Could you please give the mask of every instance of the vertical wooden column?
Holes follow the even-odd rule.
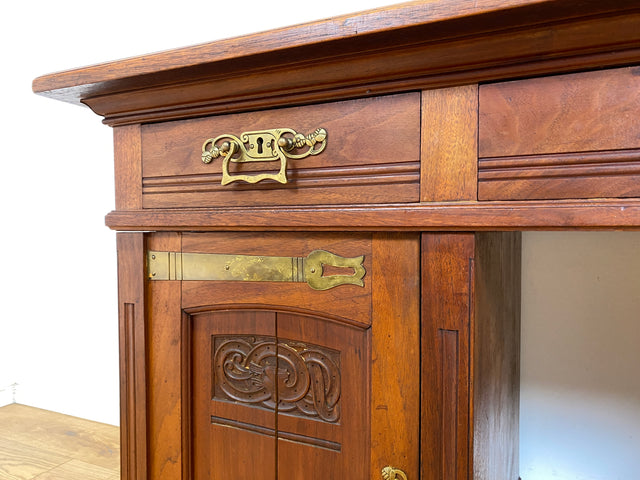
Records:
[[[419,235],[387,233],[376,233],[373,238],[372,267],[371,276],[373,284],[372,297],[372,340],[371,478],[378,479],[382,468],[388,465],[402,469],[410,479],[419,478],[419,424],[415,421],[419,416],[420,407],[418,375],[420,362],[420,343],[419,321],[420,315],[419,290]]]
[[[146,351],[146,329],[145,312],[144,233],[117,233],[120,360],[121,436],[121,476],[123,480],[147,480]],[[141,208],[141,156],[140,125],[114,128],[114,163],[116,195],[116,208],[120,210],[132,210]]]
[[[423,234],[422,247],[422,336],[421,421],[422,478],[426,480],[465,480],[469,478],[470,414],[470,338],[473,264],[474,250],[474,234],[438,234]]]
[[[421,132],[421,202],[477,200],[477,170],[478,92],[477,84],[459,87],[422,91]]]
[[[148,429],[148,460],[149,480],[164,479],[180,479],[183,475],[184,463],[182,446],[185,408],[183,404],[185,365],[184,327],[182,323],[181,294],[181,282],[176,280],[147,282],[147,340],[147,387],[148,403],[147,407]],[[155,233],[147,237],[147,246],[148,250],[181,252],[181,237],[179,233],[168,232],[166,233]]]
[[[123,480],[147,480],[146,461],[147,424],[146,419],[146,338],[144,292],[144,238],[142,233],[118,233],[117,236],[120,358],[121,438],[121,476]]]
[[[142,157],[141,130],[139,124],[117,127],[114,128],[114,162],[116,210],[134,210],[142,208]]]
[[[422,339],[421,424],[422,478],[432,480],[492,479],[497,480],[516,480],[518,476],[518,438],[520,322],[520,234],[516,232],[424,234],[422,242]]]
[[[421,478],[431,480],[467,480],[471,479],[516,480],[518,472],[518,429],[520,317],[520,235],[516,233],[470,233],[427,233],[422,236],[421,403]],[[421,202],[477,201],[478,125],[478,89],[476,85],[464,86],[422,92]]]
[[[422,478],[432,480],[460,480],[469,478],[470,418],[470,353],[473,346],[470,331],[471,318],[473,261],[475,237],[473,233],[423,233],[422,246],[422,291],[421,346],[422,350],[421,379],[421,456]],[[477,199],[477,157],[478,89],[477,85],[422,91],[421,132],[421,202],[472,201]]]

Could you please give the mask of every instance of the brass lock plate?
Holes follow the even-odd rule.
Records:
[[[286,257],[204,253],[191,253],[152,251],[147,252],[147,263],[148,279],[154,281],[162,280],[237,281],[262,282],[296,282],[307,283],[313,290],[327,290],[342,285],[351,285],[364,286],[365,269],[363,265],[364,256],[345,258],[323,250],[315,250],[306,257]],[[325,266],[348,270],[346,274],[324,275]]]
[[[243,133],[242,139],[248,146],[246,150],[246,158],[235,159],[231,159],[232,162],[249,161],[274,161],[280,159],[275,149],[277,140],[274,134],[267,131],[260,131],[256,132]]]

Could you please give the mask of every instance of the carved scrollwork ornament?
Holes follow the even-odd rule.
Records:
[[[277,408],[278,412],[319,419],[331,423],[338,422],[340,415],[340,378],[339,353],[323,347],[288,341],[278,341],[272,337],[223,336],[214,338],[214,398],[225,399],[273,410]]]

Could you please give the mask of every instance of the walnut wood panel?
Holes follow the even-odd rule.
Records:
[[[276,464],[280,476],[291,478],[325,478],[328,472],[338,475],[348,470],[353,478],[368,478],[369,432],[369,330],[339,324],[316,317],[266,311],[245,310],[241,309],[197,313],[193,315],[193,387],[193,455],[195,479],[207,479],[219,471],[233,472],[241,478],[248,478],[254,468],[259,478],[273,478]],[[278,357],[278,374],[266,373],[259,385],[279,399],[272,406],[254,403],[244,396],[233,401],[217,396],[217,385],[221,382],[218,362],[228,363],[232,358],[217,358],[216,338],[227,338],[226,342],[255,343],[274,347],[272,357],[263,356],[265,363]],[[324,419],[310,411],[310,415],[294,415],[285,400],[304,372],[290,370],[295,360],[288,360],[289,348],[297,349],[312,362],[308,364],[315,404],[322,405],[329,379],[326,372],[321,372],[322,351],[335,351],[333,361],[338,369],[334,385],[338,385],[337,419]],[[279,378],[287,372],[287,381],[281,384]],[[277,348],[271,343],[266,339],[277,339]],[[323,382],[319,389],[313,386],[316,382]],[[241,355],[232,361],[243,362]],[[255,372],[262,366],[252,364]]]
[[[120,351],[121,437],[121,477],[125,480],[147,480],[147,431],[146,410],[147,406],[146,389],[146,341],[144,287],[144,239],[142,233],[117,233],[118,264],[119,331]]]
[[[342,477],[346,474],[349,478],[367,480],[372,477],[369,473],[370,438],[370,335],[371,331],[327,321],[321,318],[283,313],[277,313],[277,332],[279,340],[295,346],[296,342],[319,346],[315,348],[335,351],[339,377],[340,395],[335,410],[336,421],[295,415],[284,410],[282,399],[278,407],[277,427],[278,431],[277,464],[278,478],[302,478],[313,480]],[[324,382],[323,377],[331,378],[325,373],[319,373],[312,382]],[[323,403],[322,398],[326,387],[322,387],[316,402]]]
[[[463,443],[467,440],[466,432],[460,432],[459,423],[464,425],[469,419],[464,396],[466,393],[465,376],[468,372],[460,369],[462,359],[460,353],[466,353],[464,349],[467,345],[460,345],[461,336],[458,330],[439,329],[437,337],[440,377],[439,381],[441,405],[441,448],[442,466],[441,474],[443,479],[465,478],[467,474],[467,454]],[[467,340],[464,333],[463,340]],[[463,352],[460,352],[462,346]]]
[[[167,281],[165,282],[147,282],[147,390],[147,414],[148,428],[147,432],[148,472],[149,479],[179,479],[183,474],[183,458],[182,445],[184,421],[183,412],[182,390],[184,369],[181,319],[182,315],[180,301],[180,281]],[[175,233],[158,233],[147,237],[147,249],[158,250],[180,251],[180,235]]]
[[[398,205],[362,206],[255,208],[223,208],[212,211],[182,211],[162,210],[129,212],[123,211],[110,213],[106,219],[107,226],[117,230],[192,230],[215,231],[220,230],[253,231],[294,230],[305,231],[438,231],[570,229],[608,229],[635,230],[640,228],[640,203],[637,199],[619,200],[541,201],[462,202]]]
[[[617,197],[640,197],[640,150],[615,150],[611,151],[538,155],[479,159],[478,196],[480,200],[512,200]]]
[[[461,480],[471,478],[469,448],[471,444],[470,431],[470,343],[473,263],[474,251],[474,234],[456,234],[423,234],[422,241],[422,359],[421,391],[422,401],[421,424],[421,478],[432,480]]]
[[[473,419],[473,463],[474,479],[497,479],[516,480],[519,473],[519,402],[520,380],[520,312],[521,278],[521,236],[519,232],[476,234],[474,271],[475,275],[473,288],[474,310],[472,339]]]
[[[375,233],[373,239],[373,294],[371,395],[371,478],[378,478],[382,468],[388,465],[402,469],[410,479],[419,479],[419,463],[420,426],[418,420],[420,413],[419,366],[421,362],[420,351],[420,303],[419,299],[420,279],[420,242],[418,234]]]
[[[204,460],[209,460],[212,465],[213,472],[223,472],[231,478],[244,478],[254,480],[276,480],[276,465],[274,452],[275,448],[274,437],[268,430],[264,431],[251,430],[251,426],[246,429],[240,424],[234,422],[227,425],[211,424],[211,436],[217,438],[219,442],[211,443],[209,454],[204,456]],[[194,479],[207,479],[216,478],[216,476],[195,476]]]
[[[142,126],[143,170],[143,207],[148,208],[235,205],[318,204],[389,202],[416,202],[419,197],[419,149],[420,113],[419,94],[409,94],[268,111],[146,125]],[[278,128],[291,128],[306,135],[321,127],[328,131],[327,146],[321,154],[297,160],[287,160],[288,183],[284,185],[273,181],[264,181],[257,184],[238,182],[221,186],[221,158],[205,165],[201,160],[202,146],[205,140],[223,134],[239,135],[243,132]],[[250,174],[271,169],[277,172],[280,162],[233,164],[233,174]]]
[[[515,156],[640,148],[640,122],[635,121],[640,114],[640,67],[622,68],[484,85],[480,87],[479,157]]]
[[[443,234],[424,234],[422,244],[422,347],[423,351],[421,432],[422,438],[422,479],[496,479],[515,480],[518,476],[518,439],[520,314],[520,233]]]
[[[246,430],[265,448],[266,437],[273,435],[278,438],[278,471],[281,476],[319,478],[329,472],[336,475],[348,470],[351,478],[364,478],[379,474],[382,467],[391,464],[416,477],[419,472],[419,426],[415,419],[419,416],[419,387],[415,379],[415,366],[420,364],[418,279],[419,263],[419,240],[417,235],[395,234],[377,234],[373,239],[359,235],[307,235],[303,242],[298,234],[243,235],[227,234],[183,234],[183,251],[210,251],[219,246],[233,245],[238,253],[255,254],[258,246],[262,255],[290,254],[282,248],[308,248],[305,241],[334,246],[365,242],[372,253],[365,280],[371,282],[373,291],[369,299],[374,305],[373,317],[365,324],[317,318],[317,314],[278,312],[275,320],[278,342],[303,342],[312,349],[328,349],[338,352],[341,376],[340,419],[334,423],[285,412],[279,413],[275,426],[268,420],[268,410],[215,399],[206,366],[214,356],[211,335],[239,334],[252,336],[258,340],[272,331],[268,327],[254,328],[256,324],[236,315],[251,315],[242,309],[271,308],[269,293],[277,284],[262,284],[264,301],[244,304],[243,282],[236,283],[236,293],[223,292],[224,304],[213,308],[228,310],[210,313],[206,301],[194,304],[187,293],[191,283],[206,283],[212,294],[221,295],[219,287],[222,282],[183,282],[184,301],[196,325],[210,325],[194,327],[193,362],[194,396],[216,405],[211,414],[215,419],[214,432],[220,435],[229,428]],[[204,427],[194,426],[193,454],[196,464],[210,447],[201,441]],[[343,289],[343,295],[332,300],[347,312],[353,311],[352,297]],[[311,305],[295,302],[296,311],[312,311]],[[201,286],[198,296],[210,297]],[[198,339],[205,328],[207,340]],[[194,407],[194,418],[198,417],[198,407]],[[212,467],[195,466],[203,471]],[[354,313],[343,313],[347,318]],[[197,379],[206,378],[204,383]]]
[[[139,125],[115,127],[113,131],[114,141],[114,162],[116,209],[133,210],[142,208],[142,161],[141,130]]]
[[[479,156],[478,199],[483,200],[515,200],[616,197],[640,197],[640,128],[635,120],[640,114],[640,69],[636,67],[614,69],[485,85],[480,88]]]
[[[422,91],[421,169],[421,202],[475,200],[477,196],[477,136],[478,90],[477,84],[476,85]]]
[[[183,234],[183,248],[184,252],[304,257],[316,249],[323,249],[344,257],[365,256],[364,265],[366,272],[364,279],[364,287],[353,285],[345,285],[325,291],[312,290],[306,283],[280,282],[235,282],[215,281],[215,288],[211,288],[211,282],[190,281],[182,283],[183,307],[188,308],[204,307],[212,305],[229,305],[231,309],[234,303],[279,306],[299,311],[320,312],[337,320],[367,326],[371,324],[371,292],[372,286],[371,265],[371,236],[367,234],[348,235],[340,234],[305,234],[287,233],[258,235],[249,233],[238,232],[234,233],[202,234]]]
[[[192,372],[190,376],[191,380],[192,416],[191,420],[193,480],[206,480],[217,477],[220,471],[234,478],[254,478],[264,480],[275,479],[276,446],[275,439],[276,420],[274,411],[268,411],[229,401],[222,402],[214,399],[215,383],[218,379],[214,367],[213,336],[220,335],[243,334],[249,336],[276,336],[276,316],[274,312],[262,311],[215,311],[191,315],[189,319],[192,325],[192,337],[184,341],[191,341]]]

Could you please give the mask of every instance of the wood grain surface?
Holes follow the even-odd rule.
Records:
[[[219,230],[252,231],[293,230],[306,231],[436,231],[568,229],[618,229],[635,230],[640,227],[640,203],[637,199],[617,200],[591,200],[495,202],[450,202],[398,205],[317,207],[235,208],[217,209],[213,211],[199,211],[153,210],[129,212],[123,211],[110,213],[106,219],[107,226],[117,230],[193,230],[214,231]]]
[[[517,479],[519,475],[520,326],[521,270],[521,234],[517,232],[490,233],[476,234],[473,291],[474,310],[472,318],[472,401],[473,451],[472,462],[474,479]]]
[[[275,413],[231,402],[213,402],[213,365],[212,336],[218,334],[240,334],[276,337],[276,313],[265,311],[237,311],[233,312],[215,312],[193,315],[187,320],[193,324],[192,338],[183,340],[191,343],[192,369],[189,375],[193,405],[193,415],[190,421],[193,436],[191,458],[194,480],[206,480],[217,477],[218,472],[223,471],[235,478],[254,478],[262,480],[275,480],[276,454]]]
[[[146,354],[147,332],[145,317],[145,277],[144,266],[145,250],[144,233],[127,233],[119,232],[117,236],[118,266],[119,332],[120,350],[119,354],[120,362],[121,424],[121,466],[122,478],[128,480],[147,480],[147,378],[146,374],[147,362]]]
[[[636,197],[640,195],[640,122],[636,121],[640,113],[640,67],[621,68],[484,85],[480,86],[479,147],[479,179],[478,191],[480,200],[507,200],[621,197]]]
[[[421,167],[421,202],[473,200],[477,199],[477,137],[478,91],[477,85],[422,91]]]
[[[349,477],[366,479],[371,478],[369,467],[371,426],[370,422],[371,368],[371,331],[327,321],[320,316],[302,316],[289,313],[279,313],[277,319],[278,338],[295,345],[296,341],[318,346],[335,351],[339,361],[340,385],[339,420],[334,423],[278,412],[277,478],[303,478],[311,480],[322,480],[328,478],[339,478],[347,472]],[[332,443],[331,447],[322,445],[323,441]],[[346,309],[348,303],[342,302]]]
[[[640,197],[640,149],[552,154],[486,158],[479,160],[478,188],[478,200],[524,200],[598,198],[617,197]]]
[[[421,374],[421,394],[422,398],[421,425],[422,478],[435,480],[468,479],[517,479],[518,473],[520,310],[520,234],[511,232],[492,233],[429,233],[422,236],[422,337],[423,360]]]
[[[482,85],[479,94],[479,157],[517,156],[583,152],[640,148],[640,122],[636,121],[640,113],[640,66],[614,69]]]
[[[465,233],[441,234],[432,233],[422,235],[422,312],[421,335],[422,354],[421,383],[421,478],[432,480],[465,480],[473,477],[471,466],[470,410],[471,406],[471,367],[470,362],[473,285],[474,234]]]
[[[361,298],[354,297],[349,285],[313,294],[326,297],[328,301],[316,301],[313,297],[281,292],[277,283],[245,282],[149,282],[149,335],[153,344],[149,352],[149,391],[151,432],[158,440],[151,440],[151,467],[165,475],[176,475],[180,466],[166,460],[180,458],[183,471],[186,463],[192,465],[194,478],[206,478],[239,455],[230,468],[240,477],[260,468],[260,475],[272,475],[271,457],[281,476],[322,478],[329,470],[338,475],[348,469],[355,478],[368,478],[390,463],[416,477],[419,471],[419,426],[416,420],[420,408],[418,384],[414,377],[415,366],[419,364],[419,240],[416,234],[323,234],[274,233],[261,235],[238,233],[152,234],[147,241],[149,248],[161,249],[181,247],[183,251],[270,255],[299,255],[313,248],[323,248],[345,255],[365,254],[365,291]],[[269,411],[222,401],[211,402],[212,335],[237,335],[266,336],[317,345],[339,352],[342,385],[340,419],[335,425],[289,414],[269,418]],[[181,321],[177,301],[187,313]],[[184,402],[187,398],[194,398],[192,411]],[[293,284],[299,288],[313,293],[306,284]],[[244,286],[255,284],[253,296]],[[170,368],[159,368],[165,361],[173,362]],[[192,431],[188,441],[183,434],[186,430]],[[185,330],[184,322],[193,326]]]
[[[371,390],[371,474],[368,478],[378,478],[382,468],[388,465],[402,469],[410,478],[419,478],[420,458],[419,454],[420,434],[418,419],[421,406],[418,376],[418,367],[421,361],[420,338],[420,306],[419,295],[420,249],[418,234],[376,233],[373,238],[373,259],[372,274],[373,282]]]
[[[226,205],[285,205],[390,202],[417,202],[419,197],[419,169],[420,105],[419,94],[414,93],[294,108],[271,110],[246,114],[226,115],[176,122],[160,123],[142,126],[143,176],[143,208],[184,207],[206,207]],[[305,136],[322,127],[327,131],[327,146],[321,154],[287,162],[288,183],[284,185],[273,181],[264,181],[257,184],[238,182],[222,186],[221,158],[205,165],[201,160],[202,146],[207,139],[227,134],[238,136],[245,132],[282,128],[291,128]],[[257,175],[256,171],[277,173],[281,164],[277,162],[230,163],[230,174]],[[297,153],[306,151],[306,146]]]
[[[225,304],[231,308],[236,303],[247,304],[267,304],[294,312],[320,312],[339,321],[366,326],[371,325],[371,294],[372,290],[371,267],[371,234],[344,235],[336,233],[330,234],[274,233],[256,234],[237,232],[233,233],[199,234],[183,234],[183,252],[271,256],[307,257],[313,250],[320,249],[345,257],[357,257],[363,254],[365,271],[364,286],[346,285],[324,291],[313,290],[307,283],[287,282],[260,282],[216,281],[214,290],[210,281],[190,281],[182,283],[182,308],[196,309]]]
[[[460,85],[490,80],[537,75],[555,71],[569,71],[637,62],[640,55],[637,3],[632,0],[620,0],[605,3],[589,0],[577,4],[552,0],[485,0],[471,3],[463,0],[450,0],[441,2],[416,2],[260,34],[44,76],[34,81],[33,91],[66,101],[86,104],[112,124],[131,123],[282,106],[375,95],[391,92]]]
[[[147,370],[147,449],[148,467],[147,476],[149,480],[159,478],[176,479],[181,478],[184,466],[182,432],[186,420],[183,416],[183,400],[182,396],[183,374],[183,350],[181,321],[182,315],[180,300],[180,281],[167,281],[165,282],[147,282],[146,299],[147,337],[148,341],[146,366]],[[147,249],[159,251],[180,251],[181,235],[174,233],[162,233],[147,237]]]
[[[117,480],[121,478],[119,470],[120,434],[118,427],[18,404],[10,404],[0,408],[0,478],[10,480]]]
[[[139,125],[131,125],[129,126],[118,127],[113,129],[114,143],[114,158],[115,190],[116,209],[142,209],[142,158],[141,129]]]
[[[217,62],[234,59],[239,56],[250,56],[268,51],[281,50],[319,43],[326,43],[328,39],[354,40],[359,36],[388,32],[403,27],[408,23],[428,26],[437,21],[476,16],[485,13],[513,10],[518,13],[515,7],[526,7],[537,3],[547,7],[541,11],[548,12],[553,8],[566,15],[556,1],[504,0],[480,0],[470,4],[463,0],[451,0],[435,3],[406,3],[299,25],[246,36],[129,59],[124,61],[107,63],[40,77],[34,83],[34,90],[42,92],[102,81],[116,81],[125,71],[130,75],[142,75],[165,71],[172,71],[199,65],[207,58]],[[594,2],[584,2],[583,9],[608,10]],[[615,2],[622,5],[626,2]]]

